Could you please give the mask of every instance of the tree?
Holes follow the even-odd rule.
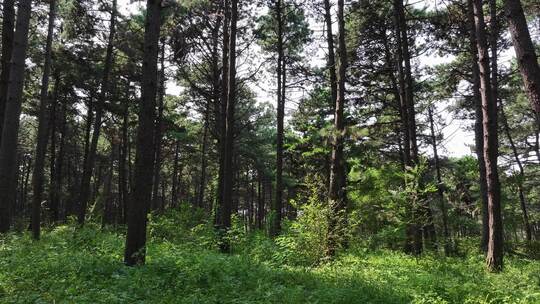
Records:
[[[532,107],[536,114],[540,116],[540,68],[536,54],[534,45],[531,38],[525,17],[522,5],[520,0],[504,0],[505,10],[514,47],[515,52],[517,56],[518,65],[523,81],[525,89]],[[540,125],[540,117],[538,122]]]
[[[15,0],[4,0],[2,8],[3,13],[2,28],[2,51],[0,61],[0,142],[2,132],[5,109],[7,101],[7,93],[9,81],[10,63],[13,48],[15,16],[15,10],[14,8]]]
[[[27,51],[29,25],[31,14],[32,0],[20,0],[18,5],[13,47],[10,68],[5,111],[2,132],[0,150],[0,232],[5,232],[9,230],[11,222],[11,206],[13,206],[13,198],[12,191],[15,187],[17,179],[16,164],[17,152],[17,144],[19,129],[19,121],[21,110],[25,71],[25,62]]]
[[[131,203],[128,209],[128,225],[124,258],[124,263],[129,266],[145,264],[147,214],[151,203],[152,183],[148,181],[148,177],[153,175],[153,162],[155,154],[154,145],[154,127],[155,105],[157,92],[158,59],[162,0],[147,0],[146,10],[147,8],[145,24],[143,66],[142,73],[142,95],[139,107],[139,115],[136,147],[137,147],[135,163],[134,186],[131,196]]]
[[[474,0],[473,5],[476,39],[478,54],[478,64],[480,75],[480,90],[482,102],[484,143],[483,149],[486,172],[488,203],[488,226],[489,230],[488,247],[486,261],[487,266],[490,271],[498,271],[502,270],[503,264],[503,241],[501,207],[501,192],[497,165],[498,151],[497,102],[493,97],[491,81],[489,51],[487,46],[486,27],[483,14],[483,0]]]
[[[87,206],[90,194],[90,183],[94,167],[95,160],[98,142],[101,130],[102,120],[104,109],[104,105],[109,92],[110,80],[110,76],[113,63],[114,42],[116,30],[117,0],[113,0],[111,10],[110,17],[109,34],[101,83],[101,89],[95,104],[95,115],[93,123],[93,129],[92,138],[89,145],[88,152],[84,159],[84,164],[81,181],[79,201],[80,207],[78,214],[78,224],[83,225],[85,221]]]
[[[34,170],[32,175],[33,193],[32,220],[32,226],[33,238],[37,240],[40,238],[40,221],[44,173],[44,165],[45,161],[48,137],[48,119],[47,115],[49,80],[52,56],[52,44],[54,32],[54,26],[56,15],[56,0],[51,0],[49,10],[49,21],[45,52],[45,59],[43,69],[43,74],[41,82],[41,86],[39,112],[39,122],[37,138],[37,144],[36,148]]]
[[[344,0],[337,0],[338,10],[337,16],[339,36],[338,34],[338,46],[339,64],[337,68],[337,94],[335,102],[334,115],[334,133],[332,147],[329,188],[329,204],[332,211],[329,228],[329,236],[327,252],[327,256],[334,256],[336,248],[338,244],[338,239],[344,237],[340,235],[345,223],[347,202],[346,193],[346,166],[344,156],[344,146],[345,126],[344,116],[345,98],[345,89],[347,62],[347,49],[345,35]]]

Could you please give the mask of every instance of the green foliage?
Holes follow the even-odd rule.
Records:
[[[218,254],[217,250],[205,248],[185,234],[202,232],[188,232],[200,224],[196,211],[187,209],[172,211],[162,216],[153,216],[149,224],[151,233],[148,245],[147,265],[138,267],[127,267],[122,264],[124,235],[114,230],[100,230],[97,224],[88,223],[83,229],[71,225],[61,226],[44,233],[41,242],[32,241],[28,233],[3,235],[0,242],[0,303],[472,303],[538,303],[540,299],[540,262],[510,256],[506,261],[505,273],[497,274],[486,273],[482,265],[483,256],[477,252],[462,258],[442,258],[434,256],[415,258],[398,252],[354,250],[341,254],[335,261],[311,267],[280,264],[275,252],[285,251],[281,240],[276,244],[259,232],[244,235],[252,247],[232,255]],[[291,228],[287,231],[306,234],[295,241],[298,250],[309,248],[298,244],[316,244],[312,242],[299,242],[309,234],[305,228]],[[315,205],[302,210],[307,213],[315,213]],[[313,214],[300,221],[306,223],[314,221]],[[293,257],[287,257],[284,262],[292,261]]]

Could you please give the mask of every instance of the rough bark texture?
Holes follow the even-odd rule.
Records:
[[[471,88],[472,96],[475,108],[475,123],[474,127],[475,135],[475,152],[477,157],[479,170],[479,178],[480,194],[482,210],[482,228],[481,249],[485,252],[487,252],[488,235],[488,207],[486,174],[483,147],[484,143],[483,132],[483,120],[482,101],[480,93],[480,73],[478,65],[478,51],[477,47],[473,5],[472,1],[468,1],[467,14],[469,30],[469,37],[471,57],[471,73],[472,71]]]
[[[146,12],[142,77],[142,95],[139,108],[139,123],[137,133],[137,147],[135,163],[134,183],[133,192],[131,196],[131,203],[128,209],[128,224],[124,262],[130,266],[140,264],[144,264],[146,251],[146,237],[147,215],[151,202],[152,184],[147,178],[153,174],[154,147],[154,123],[157,88],[157,69],[159,47],[161,4],[162,0],[147,0]]]
[[[1,71],[0,76],[0,142],[1,140],[2,130],[6,104],[7,100],[7,93],[9,80],[10,64],[12,53],[14,36],[15,14],[14,3],[15,5],[15,0],[4,0],[2,8],[3,9],[2,20],[2,51],[0,61],[0,67]]]
[[[100,134],[105,101],[109,90],[109,80],[112,68],[113,62],[114,41],[115,37],[116,27],[117,1],[113,0],[112,11],[111,10],[109,33],[101,85],[101,90],[95,105],[95,117],[93,127],[93,132],[87,156],[85,158],[81,182],[79,201],[80,205],[78,216],[78,224],[83,225],[85,221],[87,205],[90,197],[90,183],[93,171],[97,150],[97,146]]]
[[[486,168],[488,203],[488,226],[489,230],[488,237],[488,247],[486,261],[487,266],[490,271],[498,271],[502,270],[503,264],[503,233],[500,198],[501,194],[497,165],[498,149],[497,112],[497,103],[492,94],[490,67],[489,53],[487,45],[486,28],[482,9],[483,5],[482,0],[473,0],[476,39],[478,52],[478,65],[480,73],[480,90],[482,101],[483,119],[484,145],[483,149]]]
[[[334,256],[339,242],[343,239],[342,231],[344,227],[346,219],[346,207],[347,203],[346,196],[346,171],[344,155],[344,141],[345,125],[344,118],[345,96],[345,87],[347,63],[347,54],[345,36],[344,0],[337,0],[338,10],[337,16],[339,36],[338,34],[338,49],[339,61],[337,77],[337,97],[335,101],[334,116],[334,134],[332,146],[332,151],[330,171],[329,196],[329,202],[331,210],[331,216],[328,235],[327,256]]]
[[[526,93],[535,112],[540,116],[540,68],[536,54],[534,45],[531,38],[522,6],[520,0],[504,0],[506,14],[519,68],[523,81]],[[540,125],[540,118],[538,122]]]
[[[229,63],[228,84],[226,88],[227,92],[226,114],[226,122],[225,126],[226,130],[225,143],[224,171],[223,196],[223,205],[221,208],[221,221],[220,226],[222,234],[231,228],[231,217],[233,202],[233,191],[234,169],[233,165],[234,135],[235,104],[236,102],[236,42],[238,11],[238,0],[231,0],[230,28],[229,55]],[[222,239],[220,245],[221,252],[229,252],[230,248],[229,243],[226,239]]]
[[[25,62],[27,50],[29,25],[31,13],[32,0],[19,0],[16,27],[14,37],[14,41],[9,74],[9,86],[8,86],[4,120],[3,124],[0,149],[0,232],[5,232],[10,229],[11,221],[11,206],[13,206],[14,198],[12,189],[15,189],[17,178],[17,148],[19,129],[19,121],[21,110],[25,71]]]
[[[56,0],[51,0],[49,10],[49,20],[45,51],[45,57],[43,69],[43,73],[41,83],[40,98],[37,139],[36,141],[35,162],[32,178],[33,190],[32,215],[32,235],[34,239],[38,240],[40,236],[41,210],[41,205],[43,190],[45,161],[48,137],[48,119],[47,115],[48,95],[49,79],[51,67],[52,55],[52,44],[54,32],[54,25],[56,13]]]

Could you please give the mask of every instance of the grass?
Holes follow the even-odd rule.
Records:
[[[417,259],[397,252],[356,250],[341,255],[336,261],[315,267],[285,265],[248,253],[225,255],[215,252],[211,243],[200,245],[205,242],[179,228],[178,235],[173,231],[164,234],[151,227],[151,236],[148,248],[147,265],[139,267],[127,267],[122,264],[124,234],[113,230],[102,230],[91,224],[78,230],[68,224],[43,233],[42,241],[34,242],[27,233],[3,236],[0,240],[0,303],[540,303],[540,262],[512,257],[506,259],[505,271],[500,274],[490,274],[483,269],[483,255],[470,255],[466,258],[448,258],[425,256]],[[200,227],[191,229],[200,234]]]

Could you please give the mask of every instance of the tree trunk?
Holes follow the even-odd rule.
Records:
[[[153,180],[152,203],[152,210],[160,209],[159,198],[159,189],[161,173],[162,161],[162,150],[161,148],[163,136],[162,132],[163,130],[163,123],[164,101],[166,77],[165,72],[165,42],[162,38],[161,46],[160,67],[159,82],[158,105],[158,110],[157,117],[155,125],[155,148],[154,169]]]
[[[16,25],[10,68],[5,113],[2,131],[0,150],[0,233],[8,231],[11,224],[11,208],[13,205],[13,193],[12,189],[15,189],[17,178],[16,162],[17,158],[17,150],[19,127],[19,121],[21,110],[25,71],[25,63],[28,41],[28,35],[31,12],[32,0],[20,0],[18,5]]]
[[[178,184],[179,162],[180,144],[179,140],[175,140],[175,145],[174,159],[173,166],[172,182],[171,199],[171,207],[175,209],[178,205]]]
[[[206,185],[207,156],[208,136],[210,107],[210,103],[207,102],[205,113],[204,121],[203,132],[201,147],[201,161],[200,163],[201,167],[201,171],[198,188],[197,207],[204,208],[204,197]]]
[[[410,167],[418,165],[418,150],[416,136],[416,127],[414,103],[413,81],[411,72],[409,47],[407,26],[406,22],[404,9],[402,0],[394,0],[394,6],[396,27],[398,64],[399,83],[402,108],[402,122],[404,125],[405,141],[405,151],[410,151],[405,158],[406,165]],[[425,209],[425,206],[414,206],[418,203],[413,202],[410,211],[409,209],[411,222],[408,224],[407,231],[406,252],[412,253],[418,256],[422,251],[422,232],[420,228],[419,218],[423,217],[423,211],[418,209]],[[427,225],[423,225],[425,229]]]
[[[285,89],[284,87],[285,71],[284,72],[285,64],[283,38],[283,13],[282,0],[276,0],[275,6],[277,22],[277,50],[278,54],[277,63],[277,131],[276,154],[276,190],[275,200],[272,205],[272,212],[270,230],[270,236],[275,237],[280,233],[281,227],[282,210],[283,202],[283,182],[282,178],[283,172],[283,159],[284,125]]]
[[[52,53],[52,44],[54,32],[54,26],[56,11],[56,0],[50,0],[48,32],[46,41],[45,56],[41,84],[37,139],[36,139],[35,164],[32,177],[33,191],[32,216],[32,235],[35,240],[39,240],[40,236],[41,208],[44,179],[44,170],[46,153],[48,136],[47,135],[48,128],[47,124],[48,120],[47,114],[48,100],[49,79],[51,67]]]
[[[433,147],[434,160],[436,172],[437,186],[437,192],[439,197],[442,216],[443,232],[443,243],[446,256],[450,253],[449,241],[448,218],[446,206],[444,199],[444,194],[443,185],[440,166],[440,162],[438,154],[438,150],[437,139],[435,132],[433,113],[432,106],[428,106],[428,115],[430,126],[432,149]]]
[[[505,9],[511,35],[517,59],[518,66],[522,77],[525,89],[533,109],[539,117],[538,123],[540,124],[540,69],[537,58],[534,45],[531,38],[522,6],[520,0],[504,0]]]
[[[493,98],[490,74],[490,66],[484,18],[482,9],[483,5],[482,0],[473,0],[476,39],[478,52],[478,65],[480,73],[480,90],[482,102],[483,118],[484,144],[484,156],[486,168],[488,203],[488,215],[489,231],[488,248],[486,260],[487,266],[490,271],[498,271],[502,270],[503,264],[503,232],[500,201],[501,193],[497,164],[498,150],[497,111],[497,103]]]
[[[487,187],[485,163],[483,149],[484,144],[483,123],[482,101],[480,93],[480,73],[478,65],[478,54],[474,15],[474,10],[472,1],[468,1],[467,15],[469,28],[469,34],[470,50],[472,59],[471,66],[472,75],[471,84],[472,97],[474,101],[475,109],[475,124],[474,128],[475,132],[475,147],[479,170],[479,181],[482,211],[482,228],[481,249],[485,252],[487,252],[488,236],[488,206]]]
[[[15,0],[3,0],[2,40],[2,51],[0,61],[0,133],[0,143],[1,141],[2,129],[4,120],[5,110],[7,99],[7,93],[9,82],[10,66],[10,62],[12,55],[14,36],[15,12],[14,8]]]
[[[123,106],[122,123],[122,142],[120,151],[119,168],[118,183],[119,181],[119,202],[121,209],[121,221],[124,225],[127,221],[127,208],[129,200],[128,199],[128,192],[127,167],[126,165],[127,159],[129,135],[128,136],[129,116],[130,87],[131,85],[129,79],[126,85],[126,94]]]
[[[334,257],[338,244],[343,242],[343,229],[345,229],[347,200],[346,197],[346,166],[344,156],[344,146],[345,124],[344,119],[346,70],[347,66],[347,58],[345,34],[344,0],[338,0],[338,16],[337,14],[339,36],[338,37],[338,49],[339,61],[337,77],[337,97],[335,101],[334,116],[334,132],[332,148],[329,190],[329,202],[332,212],[329,226],[327,252],[327,256]]]
[[[153,174],[153,162],[155,154],[154,147],[154,127],[155,105],[157,90],[157,65],[159,49],[161,6],[161,0],[147,0],[147,5],[145,27],[142,78],[142,96],[139,109],[139,122],[137,136],[137,145],[133,192],[131,196],[131,204],[128,210],[128,225],[124,261],[129,266],[144,264],[146,251],[146,236],[147,216],[152,194],[152,184],[147,178]]]
[[[80,207],[78,215],[78,221],[79,225],[83,225],[85,221],[87,206],[90,195],[90,183],[94,167],[98,141],[100,134],[105,101],[109,92],[109,80],[113,63],[114,42],[116,29],[117,0],[113,0],[112,9],[110,19],[109,34],[107,46],[101,85],[101,90],[95,105],[95,117],[93,127],[93,133],[88,153],[85,159],[82,176],[79,199]]]
[[[501,118],[503,125],[505,133],[509,141],[515,160],[519,170],[518,187],[519,197],[520,201],[520,205],[522,212],[523,222],[527,241],[532,241],[532,232],[531,226],[529,220],[528,214],[525,197],[523,189],[524,172],[524,168],[518,153],[517,148],[511,135],[511,131],[507,121],[502,101],[500,104]]]
[[[227,92],[226,119],[225,155],[223,177],[224,175],[223,192],[223,205],[221,209],[221,221],[220,225],[221,231],[223,234],[231,228],[231,219],[233,188],[234,171],[233,162],[234,138],[235,102],[236,104],[236,42],[238,11],[238,0],[231,0],[230,28],[229,55],[229,65],[228,84],[226,88]],[[220,248],[222,252],[230,252],[230,243],[222,237]]]
[[[60,219],[65,219],[66,210],[65,209],[65,205],[63,202],[62,187],[64,174],[63,171],[63,166],[64,162],[67,125],[66,117],[67,113],[67,102],[64,100],[62,103],[61,111],[60,124],[60,138],[59,149],[56,161],[55,169],[54,171],[55,175],[50,178],[55,182],[51,182],[51,206],[55,207],[52,212],[51,217],[52,222],[56,222]]]
[[[326,35],[328,54],[327,63],[327,67],[330,78],[331,98],[332,96],[331,105],[335,107],[335,102],[337,98],[337,87],[336,64],[333,34],[332,26],[331,7],[330,0],[324,0],[324,16],[326,27]]]
[[[224,168],[225,170],[226,130],[226,118],[228,94],[229,74],[230,33],[229,29],[231,17],[230,4],[230,0],[223,0],[223,10],[224,14],[223,31],[222,63],[222,72],[220,104],[220,112],[217,120],[217,124],[219,127],[219,170],[217,196],[217,200],[216,225],[218,229],[222,228],[223,221],[221,218],[225,204],[224,197],[224,187],[226,178]]]

